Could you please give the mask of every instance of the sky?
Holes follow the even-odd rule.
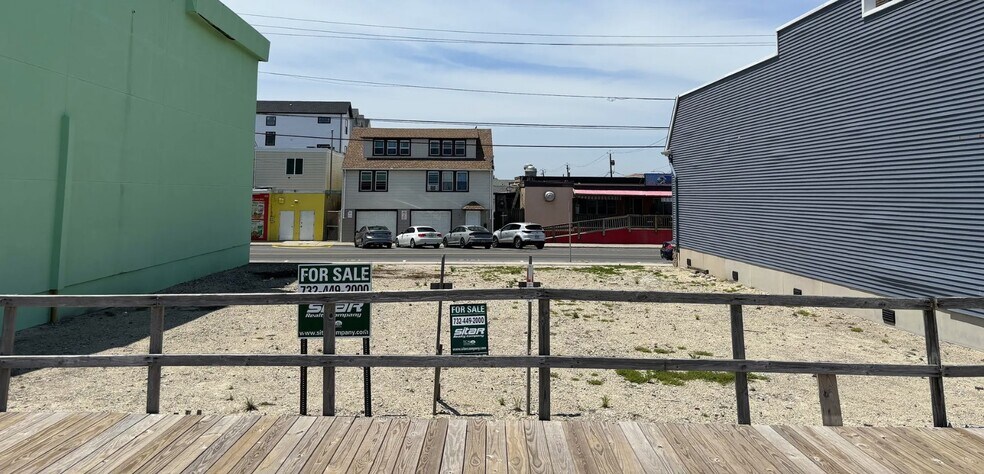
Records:
[[[292,0],[223,0],[232,9],[271,41],[270,60],[259,67],[258,100],[350,101],[366,118],[668,127],[673,101],[611,100],[612,96],[671,98],[775,53],[775,28],[822,4],[825,0],[629,0],[579,1],[362,0],[356,1]],[[573,176],[608,176],[608,151],[613,153],[615,176],[649,172],[671,172],[670,163],[660,154],[666,130],[601,130],[492,127],[494,144],[527,144],[599,146],[595,149],[495,147],[495,176],[506,180],[522,174],[524,164],[532,164],[548,175],[564,175],[568,164]],[[605,47],[444,43],[332,38],[333,32],[515,42],[588,42],[649,43],[738,42],[767,44],[750,46],[678,47]],[[605,96],[601,99],[519,96],[362,85],[323,80],[281,76],[270,73],[456,88]],[[768,35],[752,37],[593,38],[486,35],[409,30],[332,24],[324,21],[449,30],[576,35]],[[439,127],[443,125],[397,124],[375,120],[373,127]],[[611,146],[635,147],[650,145],[658,148],[606,148]]]

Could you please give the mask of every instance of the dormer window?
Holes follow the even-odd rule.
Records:
[[[862,14],[865,16],[881,11],[901,2],[905,0],[862,0]]]

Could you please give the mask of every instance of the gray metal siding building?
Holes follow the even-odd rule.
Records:
[[[872,294],[891,296],[983,296],[984,288],[984,0],[902,0],[863,16],[860,0],[835,0],[778,30],[778,55],[678,97],[667,148],[677,175],[678,238],[682,258],[707,256],[791,274]],[[953,316],[978,329],[984,326],[984,312]],[[976,346],[984,345],[984,335],[961,341]]]

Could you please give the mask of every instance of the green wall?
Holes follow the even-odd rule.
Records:
[[[16,0],[3,2],[0,25],[0,179],[0,294],[149,292],[248,262],[248,256],[257,64],[268,56],[269,42],[216,0]],[[47,322],[48,310],[20,310],[18,328]]]

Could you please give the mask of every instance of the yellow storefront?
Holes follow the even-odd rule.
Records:
[[[270,193],[270,204],[268,241],[284,241],[297,240],[306,241],[310,240],[317,241],[324,240],[325,197],[324,193]]]

